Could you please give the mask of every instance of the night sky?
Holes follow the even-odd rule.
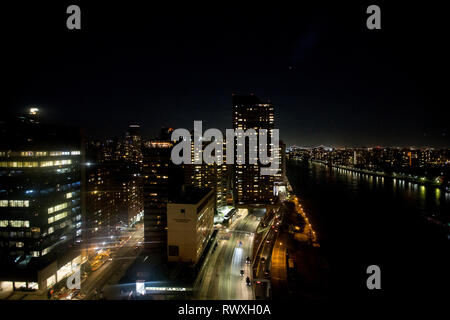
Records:
[[[184,6],[173,3],[166,7],[142,6],[142,2],[98,2],[96,7],[84,0],[63,3],[3,6],[1,19],[2,65],[4,105],[8,111],[19,113],[29,106],[39,106],[44,111],[43,117],[51,121],[83,126],[91,137],[122,136],[130,123],[140,124],[146,137],[154,137],[162,126],[193,128],[193,120],[204,120],[204,128],[231,128],[231,93],[252,93],[269,100],[276,106],[275,119],[282,139],[289,145],[369,146],[382,145],[449,146],[448,94],[449,86],[448,13],[437,5],[405,6],[394,7],[380,3],[382,30],[367,30],[366,25],[368,3],[313,6],[271,5],[263,6],[257,2],[247,7],[229,2]],[[66,7],[71,4],[80,4],[83,29],[79,31],[66,29]]]

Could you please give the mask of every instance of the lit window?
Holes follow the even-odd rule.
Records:
[[[36,167],[38,166],[38,162],[23,162],[22,165],[22,167]]]
[[[9,206],[12,207],[29,207],[29,200],[9,200]]]
[[[49,288],[55,284],[56,282],[56,276],[54,275],[50,276],[52,277],[47,278],[46,283],[47,281],[46,285],[47,283],[47,288]],[[42,252],[43,254],[44,256],[44,252]]]
[[[60,204],[59,204],[53,207],[48,208],[48,213],[51,214],[57,211],[64,209],[68,207],[69,202],[64,203]]]
[[[40,163],[40,167],[44,167],[53,166],[53,161],[43,161]]]
[[[36,156],[46,156],[47,154],[47,152],[36,152]]]
[[[9,222],[9,226],[12,227],[19,227],[17,228],[24,227],[29,227],[29,221],[14,220],[10,220]]]

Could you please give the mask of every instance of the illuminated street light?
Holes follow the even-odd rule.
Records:
[[[39,109],[35,107],[31,107],[33,108],[29,108],[29,114],[31,115],[35,115],[39,113]]]

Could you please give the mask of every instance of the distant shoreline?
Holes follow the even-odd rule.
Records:
[[[322,164],[329,167],[341,169],[348,171],[364,174],[370,175],[372,176],[386,178],[402,180],[419,185],[428,186],[438,188],[445,192],[445,186],[438,184],[432,182],[428,180],[421,180],[421,178],[417,178],[411,177],[401,174],[393,175],[382,172],[377,172],[364,169],[361,169],[338,165],[330,164],[320,160],[311,160],[311,159],[307,162]],[[293,159],[297,162],[298,160]]]

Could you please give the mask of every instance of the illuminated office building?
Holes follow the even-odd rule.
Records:
[[[82,141],[79,129],[40,124],[36,119],[37,109],[33,114],[0,122],[1,131],[0,154],[0,280],[2,288],[10,288],[16,290],[26,289],[31,290],[36,289],[45,290],[75,272],[84,259],[84,250],[82,250],[83,199],[82,182]]]

